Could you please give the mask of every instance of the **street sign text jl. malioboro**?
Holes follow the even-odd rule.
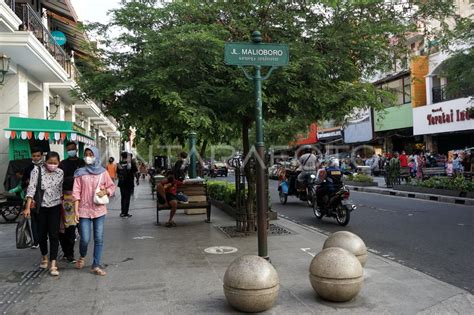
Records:
[[[284,66],[288,64],[289,59],[288,44],[274,44],[258,43],[260,44],[246,42],[244,43],[233,43],[225,43],[225,62],[227,65],[250,66]]]

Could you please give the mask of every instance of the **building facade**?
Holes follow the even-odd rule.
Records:
[[[5,176],[9,160],[29,157],[28,148],[34,145],[44,146],[48,149],[57,151],[64,157],[64,144],[69,140],[79,142],[81,147],[92,145],[98,146],[104,159],[110,156],[118,157],[120,150],[120,135],[117,124],[114,119],[105,115],[101,103],[90,100],[83,100],[74,96],[73,91],[78,90],[77,79],[80,74],[75,66],[76,62],[86,54],[82,48],[87,39],[78,26],[78,20],[73,8],[68,0],[57,1],[49,0],[32,0],[28,1],[0,0],[0,56],[9,60],[9,66],[0,85],[0,128],[2,132],[0,139],[0,176]]]

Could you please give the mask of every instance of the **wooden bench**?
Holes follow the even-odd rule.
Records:
[[[408,182],[408,178],[411,176],[410,171],[410,167],[401,167],[400,170],[400,183],[403,179],[406,182]]]
[[[211,223],[211,203],[208,194],[207,189],[207,185],[204,183],[184,183],[183,185],[179,186],[177,191],[185,194],[188,198],[188,203],[178,203],[177,210],[200,209],[206,209],[206,223]],[[159,215],[159,211],[171,209],[169,206],[160,205],[157,200],[157,204],[156,213],[157,219],[156,224],[160,226]]]
[[[430,167],[428,168],[424,168],[423,171],[423,177],[428,178],[428,177],[437,176],[445,176],[446,174],[445,168],[443,167]]]

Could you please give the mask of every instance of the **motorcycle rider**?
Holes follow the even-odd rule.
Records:
[[[311,145],[306,145],[302,147],[303,154],[298,158],[299,165],[297,169],[300,172],[297,178],[297,186],[298,190],[302,191],[306,190],[307,185],[311,174],[316,174],[317,168],[318,160],[316,156],[313,152]]]
[[[319,170],[317,177],[317,182],[320,184],[316,192],[317,201],[317,205],[321,208],[325,208],[325,206],[329,200],[331,195],[339,190],[343,186],[342,179],[342,173],[339,167],[337,160],[330,160],[327,168]]]

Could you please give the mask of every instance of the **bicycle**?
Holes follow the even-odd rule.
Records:
[[[9,193],[0,194],[0,213],[6,222],[10,223],[15,222],[18,217],[22,211],[23,203],[22,199],[14,194]]]

